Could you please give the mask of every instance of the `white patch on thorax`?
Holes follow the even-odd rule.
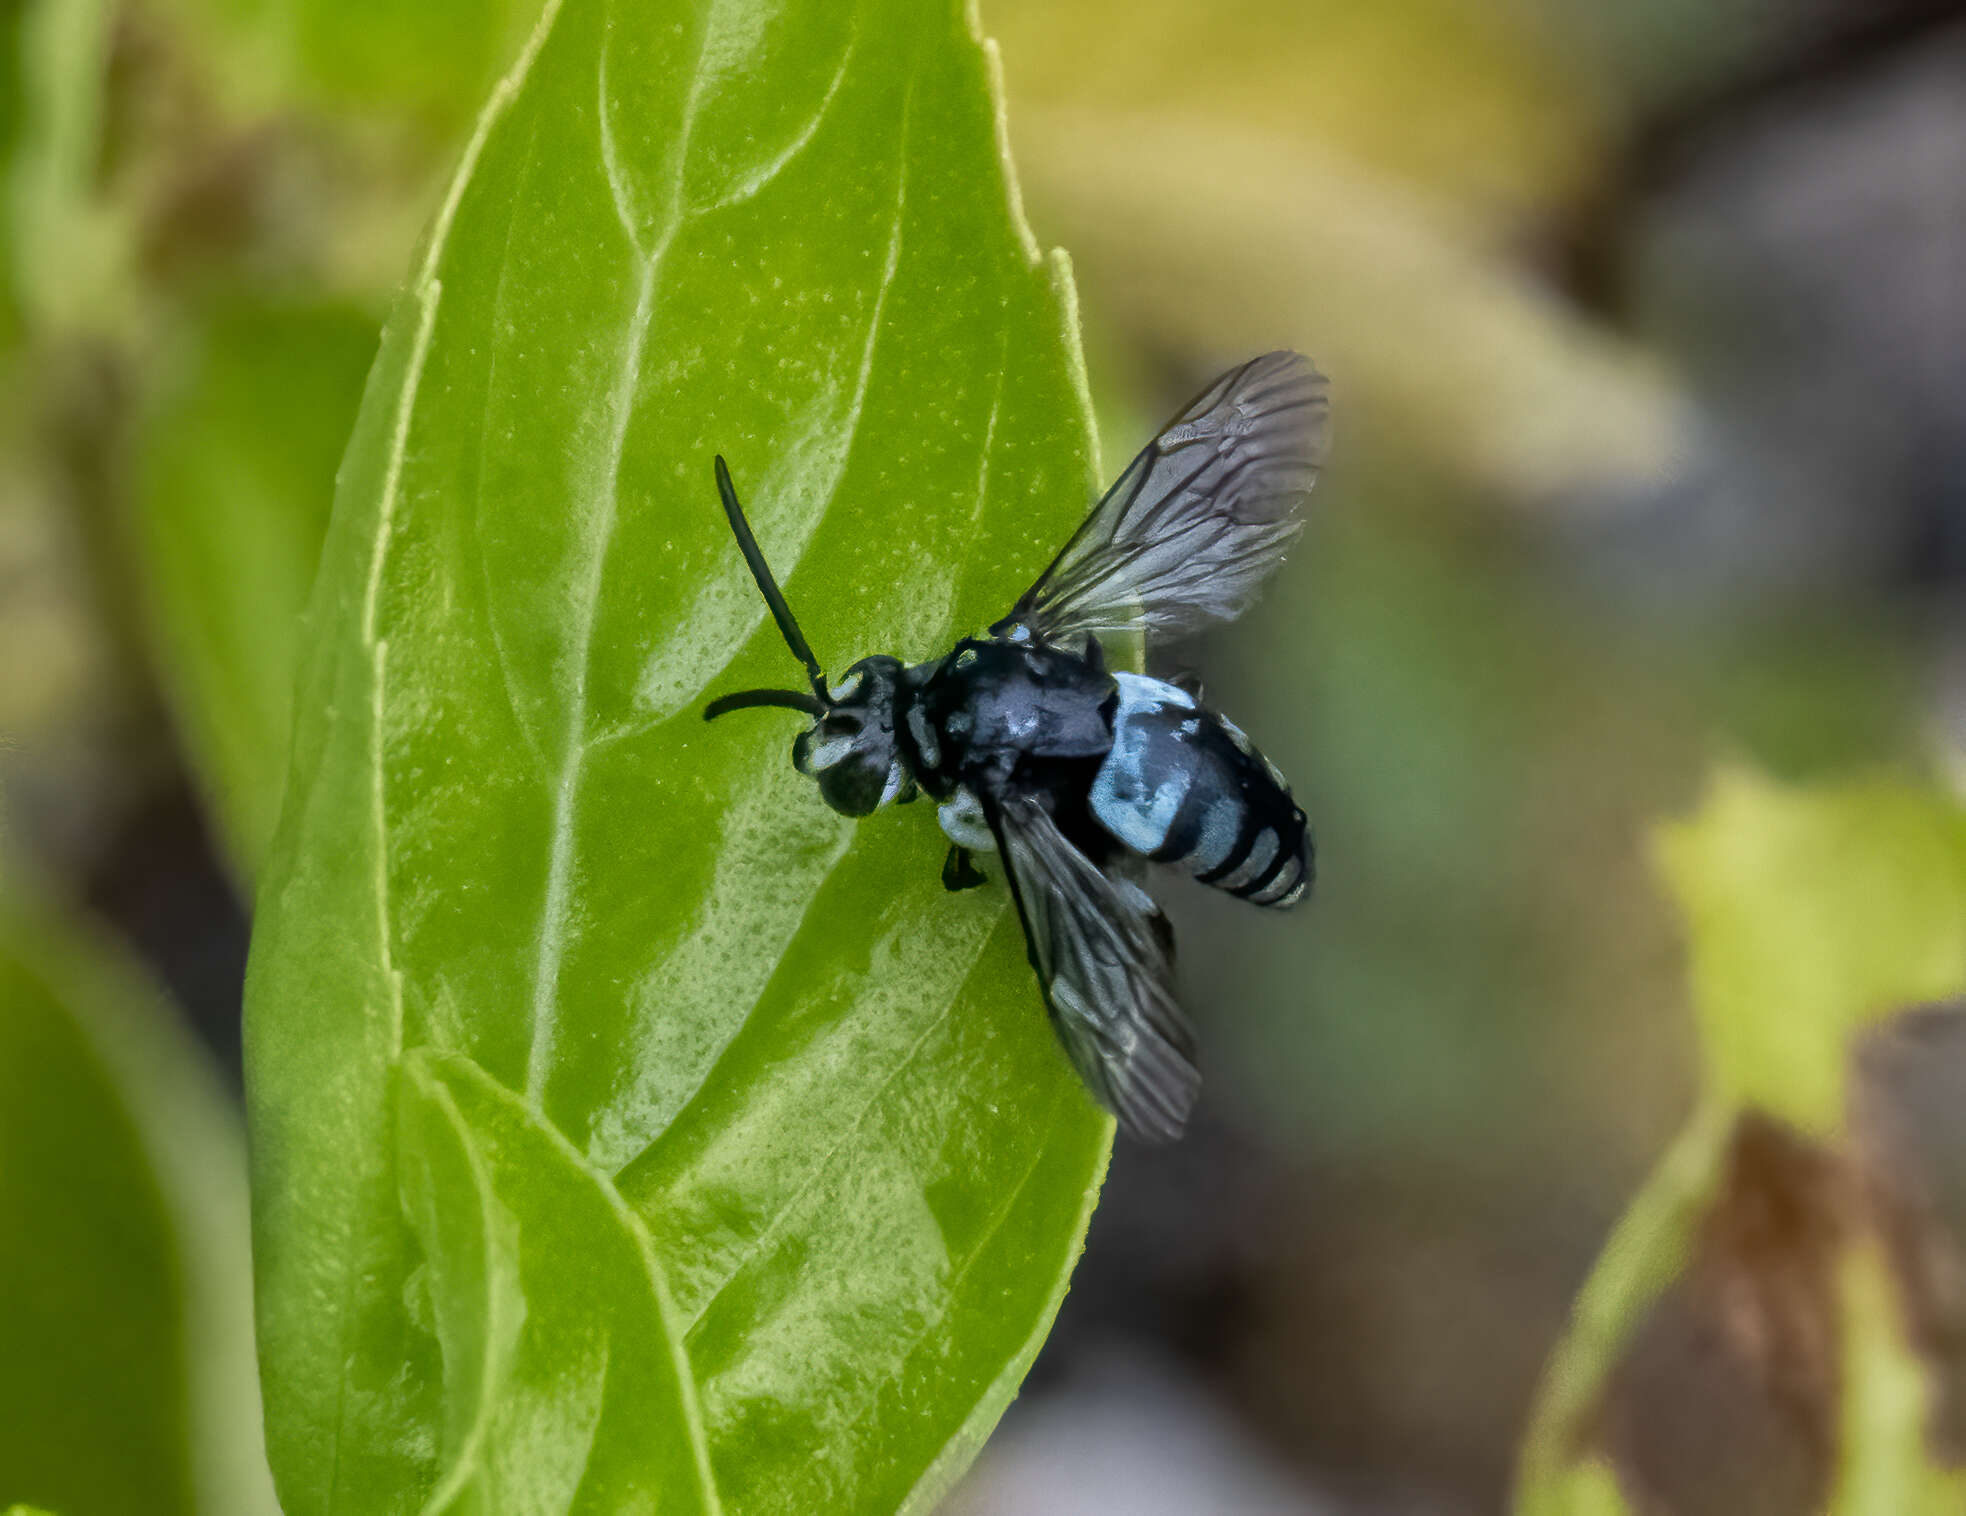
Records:
[[[941,761],[939,741],[932,725],[918,703],[910,702],[906,714],[907,725],[925,767],[929,769],[939,768]]]
[[[938,807],[938,822],[949,839],[957,845],[975,851],[995,852],[996,848],[995,838],[989,827],[979,800],[967,787],[959,787],[953,796]]]

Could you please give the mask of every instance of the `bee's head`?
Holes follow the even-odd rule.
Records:
[[[895,692],[903,665],[893,657],[873,656],[854,664],[831,694],[829,703],[815,716],[812,726],[796,738],[792,755],[796,769],[817,781],[825,803],[847,816],[864,816],[900,796],[908,785],[908,773],[898,756],[894,731]]]
[[[705,719],[713,719],[732,710],[768,706],[800,710],[812,717],[812,726],[794,741],[794,767],[817,782],[823,798],[833,809],[850,816],[861,817],[902,796],[910,784],[907,768],[899,759],[894,730],[895,697],[903,666],[897,658],[881,655],[865,658],[851,667],[836,689],[830,689],[750,531],[722,457],[716,458],[716,475],[727,518],[746,562],[788,646],[806,667],[812,692],[766,689],[742,691],[720,697],[705,707]]]

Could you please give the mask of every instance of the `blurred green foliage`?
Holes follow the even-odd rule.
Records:
[[[200,41],[222,71],[225,85],[246,109],[320,110],[368,121],[384,130],[428,132],[445,142],[460,141],[482,105],[485,94],[539,13],[532,0],[422,0],[413,6],[379,0],[175,0],[167,13],[203,30]]]
[[[108,1516],[133,1511],[241,1516],[274,1509],[264,1469],[250,1331],[243,1154],[238,1128],[212,1074],[173,1017],[102,945],[26,902],[16,888],[0,904],[0,1338],[0,1498],[28,1497],[75,1516]]]
[[[352,424],[379,319],[464,130],[535,7],[530,0],[464,0],[451,6],[370,6],[358,27],[346,9],[287,0],[32,0],[8,11],[4,124],[6,295],[0,328],[0,382],[30,426],[0,443],[0,464],[32,484],[10,494],[4,546],[24,555],[46,551],[35,511],[59,511],[57,549],[110,576],[93,607],[112,619],[109,655],[77,666],[95,696],[28,711],[37,751],[104,745],[104,708],[126,701],[124,650],[138,647],[154,667],[240,873],[248,876],[265,848],[284,775],[294,648],[331,495],[333,468]],[[38,618],[25,631],[44,640],[49,626]],[[141,616],[123,611],[133,588]]]
[[[20,82],[24,7],[15,4],[0,19],[0,78],[9,81],[9,87],[0,90],[0,194],[10,199],[13,193],[13,166],[18,159],[20,135],[26,114]],[[0,203],[0,353],[5,353],[18,341],[21,323],[14,252],[16,213],[11,204]]]
[[[143,566],[159,670],[179,715],[184,742],[206,784],[233,857],[249,864],[263,857],[273,832],[285,773],[301,607],[312,583],[351,412],[376,348],[373,324],[364,311],[338,302],[216,302],[182,337],[194,350],[179,361],[137,422],[131,543]]]

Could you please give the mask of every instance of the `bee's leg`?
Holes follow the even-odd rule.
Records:
[[[968,849],[959,845],[952,845],[948,850],[942,870],[942,882],[946,891],[957,892],[983,885],[987,882],[987,876],[975,867]]]

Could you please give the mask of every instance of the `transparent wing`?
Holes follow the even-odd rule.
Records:
[[[1193,1033],[1171,995],[1172,937],[1164,918],[1138,885],[1106,875],[1059,831],[1051,816],[1034,799],[1012,795],[986,806],[1022,921],[1028,949],[1063,1047],[1092,1094],[1133,1135],[1154,1143],[1179,1138],[1199,1088]]]
[[[1240,615],[1301,528],[1300,508],[1315,482],[1328,441],[1328,383],[1303,355],[1280,350],[1258,357],[1220,377],[1182,411],[1128,466],[1051,565],[992,633],[1015,638],[1019,625],[1041,640],[1064,641],[1084,634],[1144,631],[1157,636],[1180,636]]]

